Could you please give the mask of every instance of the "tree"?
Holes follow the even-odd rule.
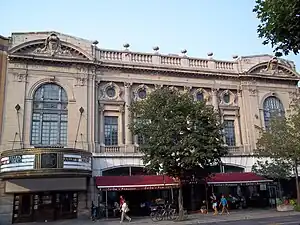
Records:
[[[220,158],[226,154],[227,150],[224,146],[222,134],[222,127],[217,116],[212,107],[207,105],[204,101],[195,101],[189,93],[182,93],[176,89],[168,88],[163,88],[153,91],[145,100],[139,101],[135,101],[130,107],[133,118],[130,128],[134,134],[144,138],[145,144],[140,145],[140,150],[143,154],[143,160],[147,169],[173,177],[178,179],[180,186],[178,199],[179,213],[179,220],[183,220],[183,211],[182,180],[185,173],[199,167],[204,168],[212,164],[220,162]]]
[[[283,52],[283,54],[288,55],[291,51],[295,54],[299,54],[300,44],[300,0],[256,0],[256,4],[253,10],[256,14],[260,22],[257,29],[259,38],[264,38],[263,45],[270,44],[276,53],[276,56],[281,56]]]
[[[289,179],[291,176],[292,167],[290,163],[281,159],[272,159],[271,161],[267,160],[260,160],[255,163],[252,167],[252,171],[259,175],[277,180],[279,185],[280,195],[279,197],[282,198],[281,185],[280,181],[283,179]]]
[[[300,104],[299,97],[295,97],[297,98],[293,101],[293,105],[291,106],[292,112],[289,116],[285,117],[274,116],[270,122],[270,126],[266,129],[260,128],[260,137],[257,143],[257,153],[262,157],[269,157],[275,160],[289,163],[292,167],[294,171],[296,180],[297,200],[297,204],[300,205],[300,196],[299,187],[298,172],[298,168],[300,157],[300,144],[299,140],[300,136]]]

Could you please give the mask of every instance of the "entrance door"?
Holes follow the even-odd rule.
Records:
[[[53,221],[55,218],[55,197],[52,193],[48,193],[46,192],[44,193],[40,193],[39,196],[39,201],[38,208],[35,212],[35,221],[40,222],[46,222]]]
[[[33,196],[30,194],[26,194],[18,195],[20,194],[15,194],[14,196],[13,213],[13,217],[12,222],[14,223],[31,222],[33,218]]]

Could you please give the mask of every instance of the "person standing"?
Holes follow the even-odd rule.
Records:
[[[123,223],[124,217],[130,222],[131,222],[131,218],[126,214],[129,212],[129,208],[127,202],[126,203],[125,199],[122,200],[124,200],[122,205],[121,208],[121,219],[120,223]]]
[[[223,194],[222,197],[220,201],[220,206],[222,206],[222,210],[221,213],[223,216],[225,210],[228,215],[229,213],[228,208],[228,204],[227,200]]]

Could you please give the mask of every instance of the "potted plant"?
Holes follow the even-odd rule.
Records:
[[[288,199],[284,199],[283,201],[281,200],[277,200],[277,211],[282,211],[280,212],[288,211],[292,211],[294,210],[294,206],[291,203],[292,199],[290,202]]]

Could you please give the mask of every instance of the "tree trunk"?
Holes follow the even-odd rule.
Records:
[[[296,184],[297,198],[297,205],[300,205],[300,189],[299,185],[298,170],[298,164],[296,160],[295,163],[295,176]]]
[[[180,184],[178,198],[178,203],[179,211],[177,220],[180,221],[182,221],[184,218],[184,213],[183,204],[183,200],[182,185],[180,180]]]
[[[278,183],[279,195],[279,199],[283,200],[281,199],[283,199],[282,192],[281,180],[278,178]],[[277,197],[277,196],[276,195],[276,197]]]

